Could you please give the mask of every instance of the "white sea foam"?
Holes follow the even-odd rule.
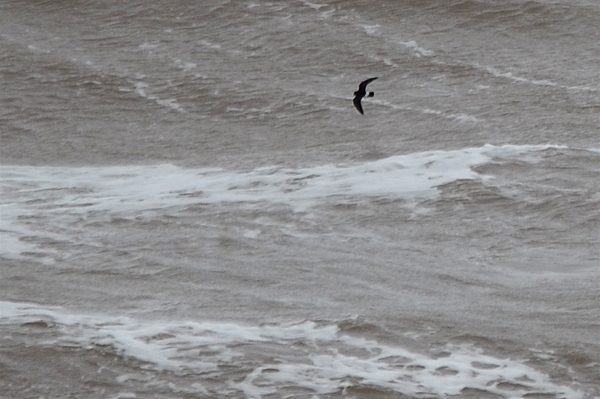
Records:
[[[207,40],[203,40],[205,39],[201,40],[200,39],[199,44],[212,49],[221,49],[221,45],[213,43]]]
[[[91,167],[48,167],[4,166],[0,168],[3,194],[1,203],[2,215],[0,227],[3,236],[0,257],[14,258],[26,252],[38,252],[37,260],[52,256],[38,249],[32,240],[22,240],[26,236],[46,237],[52,240],[73,239],[73,237],[49,236],[47,231],[36,232],[41,222],[60,223],[73,219],[84,219],[93,214],[104,213],[121,217],[130,217],[143,213],[183,208],[193,205],[205,205],[233,203],[254,208],[277,204],[289,207],[296,212],[309,212],[312,207],[335,202],[342,203],[368,201],[381,198],[399,199],[407,207],[413,207],[423,200],[434,200],[439,194],[438,187],[460,180],[477,180],[487,185],[492,179],[472,169],[489,162],[516,159],[533,162],[545,150],[559,147],[550,145],[498,146],[486,145],[482,147],[448,151],[433,151],[395,156],[374,161],[336,165],[332,164],[295,169],[275,167],[262,167],[249,172],[231,171],[220,169],[186,169],[170,165]]]
[[[158,44],[156,43],[151,43],[145,42],[137,47],[142,50],[150,50],[158,48]]]
[[[306,0],[300,0],[302,3],[311,8],[315,10],[315,11],[319,11],[320,9],[321,8],[327,6],[327,4],[319,4],[310,2]]]
[[[495,68],[487,66],[483,67],[476,65],[479,69],[480,67],[492,75],[496,77],[503,78],[511,80],[515,82],[533,84],[531,85],[542,86],[555,87],[570,91],[581,92],[595,92],[599,90],[593,87],[580,85],[576,86],[569,86],[561,85],[555,82],[545,79],[531,79],[516,75],[510,72],[502,72]]]
[[[155,102],[160,105],[171,109],[180,112],[184,112],[184,109],[173,99],[162,99],[153,95],[147,93],[148,88],[149,90],[149,85],[143,82],[135,82],[135,92],[141,97]]]
[[[495,68],[487,66],[485,68],[486,71],[494,76],[508,79],[512,80],[516,82],[526,83],[530,83],[535,85],[546,86],[559,86],[555,83],[547,80],[534,80],[515,75],[509,72],[501,72]]]
[[[479,122],[479,119],[473,116],[465,114],[447,113],[437,110],[430,109],[421,109],[420,110],[410,109],[412,110],[426,114],[439,116],[445,118],[454,120],[458,122],[467,123],[467,122],[474,123]]]
[[[363,338],[343,334],[335,323],[318,324],[308,321],[298,323],[262,325],[258,326],[214,322],[138,320],[126,317],[111,317],[68,313],[64,308],[0,301],[0,325],[25,325],[29,323],[43,322],[60,335],[45,344],[88,350],[111,348],[123,358],[145,362],[145,369],[164,370],[197,375],[198,382],[195,387],[199,393],[217,395],[234,390],[242,393],[248,398],[259,398],[291,387],[323,395],[344,392],[357,387],[372,387],[413,397],[460,395],[466,388],[507,398],[518,398],[539,396],[578,399],[583,395],[568,387],[553,383],[548,376],[518,361],[491,356],[474,347],[448,345],[436,351],[438,355],[425,354]],[[116,379],[121,383],[127,382],[132,376],[124,375]],[[215,387],[214,381],[221,381],[222,386]],[[212,381],[210,388],[202,383]]]
[[[196,68],[197,66],[197,64],[192,62],[185,62],[180,59],[175,59],[174,62],[178,67],[185,71],[188,71]]]
[[[426,49],[420,46],[414,41],[410,41],[404,42],[405,41],[401,41],[398,43],[405,47],[414,51],[414,53],[418,56],[425,56],[430,57],[434,55],[434,52]]]
[[[378,33],[381,27],[380,25],[376,24],[372,25],[361,25],[365,31],[368,35],[374,35]]]

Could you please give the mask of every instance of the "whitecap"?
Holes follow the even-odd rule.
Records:
[[[300,0],[302,3],[318,12],[322,7],[324,7],[328,5],[326,4],[319,4],[310,2],[307,0]]]
[[[487,66],[484,69],[493,76],[501,78],[505,78],[516,82],[523,83],[527,83],[539,86],[560,87],[560,85],[554,82],[545,79],[541,80],[531,79],[516,75],[510,72],[501,72],[495,68]]]
[[[162,99],[153,95],[147,93],[147,90],[151,87],[147,83],[141,82],[137,82],[134,84],[135,88],[135,92],[141,97],[154,102],[164,107],[166,107],[179,112],[184,112],[184,109],[177,103],[175,99]]]
[[[284,206],[295,212],[312,212],[312,208],[334,204],[358,203],[386,199],[399,200],[400,205],[413,210],[423,201],[436,199],[439,195],[439,187],[459,180],[475,180],[487,185],[494,178],[475,171],[476,167],[493,161],[518,159],[522,162],[537,162],[542,152],[548,149],[565,147],[550,145],[486,145],[482,147],[445,151],[430,151],[394,156],[373,161],[339,164],[329,164],[300,168],[264,167],[249,171],[239,171],[219,169],[189,169],[168,165],[92,167],[39,167],[3,165],[0,169],[3,193],[1,205],[3,213],[1,229],[7,238],[0,251],[0,256],[13,259],[25,252],[37,252],[44,258],[52,258],[52,253],[36,248],[35,240],[25,240],[27,236],[60,240],[66,237],[49,237],[49,226],[60,225],[68,227],[71,222],[101,215],[124,218],[168,212],[184,212],[190,206],[208,206],[230,204],[251,209],[259,209],[273,205]],[[39,220],[35,224],[28,220]]]
[[[421,47],[414,41],[400,41],[399,43],[403,46],[412,50],[418,55],[421,56],[425,56],[429,57],[434,55],[434,52]]]
[[[380,29],[380,25],[375,24],[373,25],[362,25],[363,28],[368,35],[374,35],[378,33]]]
[[[225,388],[240,392],[249,397],[263,397],[284,388],[324,395],[339,393],[346,394],[353,389],[367,387],[412,397],[431,396],[443,397],[460,395],[466,390],[475,390],[484,394],[507,398],[524,398],[536,395],[580,399],[583,395],[572,388],[554,383],[549,376],[520,361],[490,355],[473,346],[449,344],[437,349],[444,356],[438,356],[420,353],[389,343],[383,344],[374,340],[343,334],[336,323],[305,321],[301,322],[258,325],[199,321],[139,320],[134,318],[72,313],[63,308],[24,303],[0,302],[0,324],[9,325],[42,322],[52,325],[54,332],[45,345],[67,345],[72,349],[80,348],[89,351],[99,347],[112,347],[120,357],[145,362],[144,369],[165,370],[194,375],[197,380],[195,388],[204,393],[216,395]],[[117,378],[122,383],[127,382],[132,376],[124,375]],[[203,381],[211,381],[211,389],[202,385]],[[217,380],[222,386],[213,388]]]

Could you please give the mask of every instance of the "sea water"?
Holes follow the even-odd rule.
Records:
[[[600,397],[600,99],[599,95],[600,5],[595,1],[323,1],[91,2],[76,3],[4,1],[0,6],[0,184],[0,398],[544,398],[587,399]],[[352,95],[362,80],[377,76],[369,86],[376,97],[363,99],[364,117],[353,108]]]

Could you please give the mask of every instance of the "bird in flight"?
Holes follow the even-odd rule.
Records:
[[[359,89],[354,92],[354,96],[353,102],[356,108],[360,114],[364,115],[362,106],[361,101],[363,97],[367,96],[366,87],[367,85],[379,77],[374,77],[364,81],[359,85]],[[369,92],[367,97],[374,97],[374,92]]]

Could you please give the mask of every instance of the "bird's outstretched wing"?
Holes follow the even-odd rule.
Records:
[[[377,79],[378,79],[378,77],[375,77],[368,79],[364,81],[359,84],[359,90],[362,91],[366,91],[366,86],[373,81]]]
[[[356,108],[360,113],[360,114],[364,115],[364,114],[361,103],[361,97],[356,96],[353,100],[354,105]]]

